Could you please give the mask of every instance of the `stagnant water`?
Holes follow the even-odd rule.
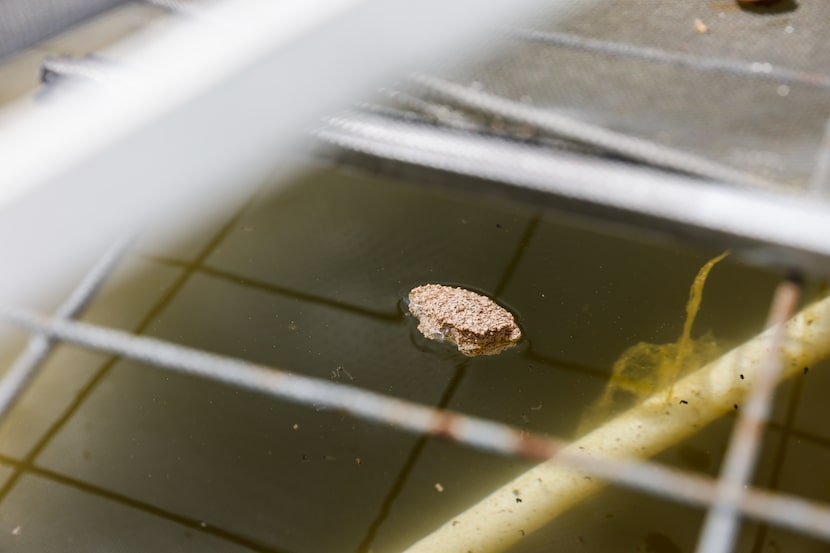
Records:
[[[269,187],[206,234],[171,248],[140,242],[85,318],[219,353],[505,422],[527,429],[572,438],[587,409],[601,396],[616,358],[636,342],[671,343],[681,335],[690,285],[703,262],[720,252],[638,241],[615,229],[594,229],[548,211],[461,194],[441,193],[348,170],[316,167],[287,185]],[[47,364],[29,394],[0,430],[0,551],[122,551],[397,552],[531,465],[364,422],[312,406],[299,406],[63,345]],[[692,551],[703,515],[700,510],[613,487],[577,507],[536,534],[526,536],[511,552],[630,551],[665,553]],[[830,501],[830,439],[821,391],[827,371],[815,368],[781,388],[756,482],[797,494]],[[402,300],[411,288],[428,282],[461,286],[489,295],[515,314],[524,336],[522,343],[498,356],[466,358],[450,347],[423,339]],[[691,337],[710,333],[724,348],[739,343],[761,330],[778,276],[728,258],[712,269]],[[727,417],[659,456],[661,462],[716,475],[733,420]],[[745,523],[736,552],[823,551],[826,544],[774,528]]]

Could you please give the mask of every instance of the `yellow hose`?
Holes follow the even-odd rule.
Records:
[[[674,385],[672,397],[677,400],[667,404],[665,391],[659,390],[638,405],[606,422],[571,444],[570,449],[622,458],[648,458],[694,434],[713,421],[741,404],[754,380],[768,346],[767,330],[681,379]],[[555,459],[540,464],[498,489],[407,549],[405,553],[493,553],[504,551],[527,535],[545,525],[607,484],[593,479],[589,480],[579,471],[558,466]],[[788,321],[783,349],[785,362],[783,376],[792,376],[830,355],[830,297],[812,304]],[[523,502],[517,504],[514,490],[518,490]]]

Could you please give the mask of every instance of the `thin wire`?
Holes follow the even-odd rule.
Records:
[[[660,167],[718,181],[772,190],[780,192],[786,190],[782,185],[743,171],[691,154],[667,147],[645,139],[631,136],[577,120],[559,113],[527,105],[470,87],[428,75],[416,74],[410,76],[410,81],[422,88],[465,107],[500,116],[506,119],[524,123],[558,136],[588,144],[618,155],[656,167]]]
[[[441,410],[343,384],[303,376],[142,336],[77,321],[44,318],[26,310],[2,309],[0,317],[33,331],[87,347],[120,355],[165,369],[218,381],[232,386],[303,404],[343,410],[359,418],[396,426],[406,431],[450,438],[465,445],[500,454],[543,460],[555,457],[563,465],[672,500],[708,506],[716,501],[717,485],[710,478],[644,461],[591,456],[575,450],[565,450],[568,442],[484,419]],[[830,541],[830,506],[792,496],[776,495],[751,489],[733,505],[746,515],[808,533]]]
[[[759,368],[756,378],[748,394],[747,400],[739,413],[727,451],[717,488],[716,501],[707,514],[696,551],[700,553],[727,553],[732,550],[738,526],[738,512],[734,506],[744,493],[744,487],[750,480],[757,463],[765,422],[769,419],[775,386],[783,369],[784,362],[782,349],[786,334],[785,324],[795,311],[800,295],[800,285],[787,279],[777,286],[770,310],[768,325],[773,329],[768,336],[769,346],[765,357]]]
[[[719,72],[789,84],[805,84],[830,89],[830,79],[827,75],[800,71],[778,66],[768,62],[754,62],[724,58],[707,57],[605,40],[585,37],[573,34],[512,27],[507,27],[507,34],[513,38],[572,49],[665,64],[676,65],[703,71]]]
[[[41,364],[52,350],[54,339],[42,332],[36,332],[28,341],[25,349],[15,361],[0,381],[0,421],[2,421],[22,394],[28,384],[36,374]],[[127,250],[133,238],[125,238],[114,243],[98,261],[55,313],[56,319],[68,319],[74,317],[88,305],[95,293],[112,272]]]

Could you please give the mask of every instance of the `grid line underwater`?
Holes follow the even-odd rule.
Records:
[[[230,41],[226,57],[211,47],[182,69],[181,106],[160,117],[112,118],[114,145],[95,145],[76,162],[59,154],[43,174],[11,159],[11,174],[42,185],[44,197],[89,181],[76,198],[82,223],[44,213],[55,241],[30,240],[39,261],[75,259],[51,279],[63,298],[2,300],[0,323],[13,344],[0,352],[6,371],[0,381],[0,547],[29,552],[63,548],[297,553],[323,551],[537,552],[606,550],[727,552],[822,551],[830,537],[829,443],[823,397],[829,354],[830,194],[830,59],[825,55],[830,6],[817,1],[739,2],[566,2],[487,31],[479,46],[386,78],[358,100],[344,81],[342,107],[309,95],[300,112],[321,104],[317,120],[283,117],[284,134],[220,140],[222,153],[198,141],[234,127],[232,112],[301,91],[280,85],[294,58],[329,39],[348,55],[348,33],[384,36],[390,53],[415,35],[384,33],[405,22],[370,0],[352,6],[332,1],[340,19],[310,18],[295,42],[275,35],[257,44],[257,64],[235,56],[257,41]],[[45,125],[70,105],[96,129],[106,110],[177,83],[175,55],[147,72],[128,50],[90,39],[40,36],[33,17],[30,37],[8,34],[0,74],[42,73],[28,89],[10,76],[0,92],[23,99],[19,127]],[[525,338],[498,356],[470,359],[420,336],[405,301],[410,289],[430,283],[460,286],[489,297],[514,314]],[[261,8],[263,37],[274,7],[153,1],[88,7],[64,25],[116,35],[161,23],[159,37],[187,51],[219,30],[229,37],[246,34],[237,23]],[[183,185],[169,188],[170,204],[134,232],[135,216],[91,204],[116,159],[125,169],[119,183],[163,175],[132,197],[137,209],[173,174]],[[182,154],[150,160],[140,141],[169,135]],[[259,125],[267,129],[292,103],[280,99]],[[64,102],[74,92],[100,101],[100,110]],[[24,203],[5,222],[14,227],[35,204]],[[413,22],[429,16],[427,3],[409,8]],[[211,113],[209,100],[223,96],[228,113]],[[462,21],[449,12],[438,38]],[[0,149],[15,142],[11,124],[0,137]],[[285,68],[260,79],[251,67]],[[683,318],[696,293],[700,316]],[[43,143],[43,152],[62,143],[58,132]],[[9,280],[25,266],[13,253]],[[701,265],[713,271],[688,289]],[[34,222],[19,233],[25,245]]]

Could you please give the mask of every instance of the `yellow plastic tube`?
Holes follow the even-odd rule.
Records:
[[[570,445],[570,449],[620,458],[648,458],[694,434],[713,421],[741,404],[753,382],[768,348],[769,339],[767,330],[681,379],[674,385],[671,404],[667,404],[665,391],[658,391],[636,406],[599,426]],[[495,553],[503,551],[607,485],[595,479],[588,479],[578,470],[562,467],[554,459],[538,465],[496,490],[407,549],[405,553]],[[792,376],[830,355],[830,297],[810,305],[787,322],[783,353],[785,361],[783,376]],[[522,503],[516,503],[516,489],[522,498]]]

